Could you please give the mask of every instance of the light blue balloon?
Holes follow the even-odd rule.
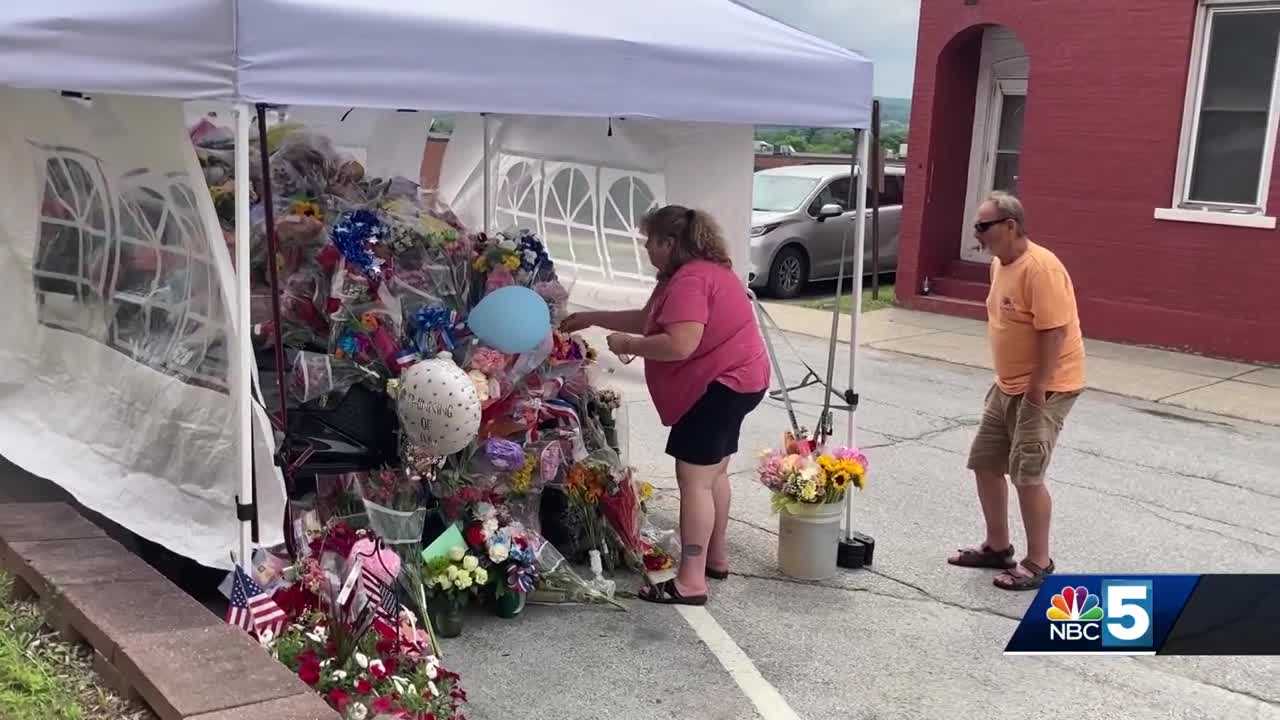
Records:
[[[494,291],[484,297],[474,308],[467,319],[467,324],[473,333],[485,344],[508,354],[517,354],[530,351],[538,347],[551,331],[550,314],[547,302],[533,290],[519,286],[507,286]]]

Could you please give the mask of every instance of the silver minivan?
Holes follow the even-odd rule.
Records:
[[[851,174],[848,165],[795,165],[757,171],[754,176],[752,225],[749,246],[749,282],[752,288],[767,290],[772,296],[785,299],[795,297],[812,281],[835,279],[839,271],[842,236],[847,227],[850,231],[846,274],[853,271],[853,224],[857,208],[849,206]],[[879,265],[881,273],[895,272],[897,263],[905,173],[903,166],[885,166],[884,190],[880,197],[880,244]],[[867,276],[873,271],[869,213],[864,252],[864,272]],[[822,207],[833,204],[839,206],[841,214],[823,217]]]

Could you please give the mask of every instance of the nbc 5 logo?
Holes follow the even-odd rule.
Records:
[[[1151,580],[1102,580],[1102,600],[1085,586],[1065,587],[1052,597],[1046,616],[1050,622],[1049,631],[1050,639],[1072,641],[1100,641],[1103,647],[1129,648],[1138,647],[1150,648],[1153,644],[1153,599]]]

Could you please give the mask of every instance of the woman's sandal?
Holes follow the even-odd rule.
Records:
[[[1011,572],[1002,573],[993,579],[993,584],[1000,589],[1012,591],[1022,591],[1038,589],[1042,586],[1047,576],[1055,572],[1055,564],[1051,559],[1047,567],[1043,568],[1031,561],[1023,559],[1020,564],[1024,569],[1031,573],[1030,576],[1016,575]],[[1010,581],[1000,581],[1006,577],[1010,577]]]
[[[729,570],[727,568],[722,570],[713,568],[708,565],[705,570],[705,576],[712,579],[720,580],[724,580],[728,578],[730,574]]]
[[[984,543],[980,548],[961,548],[957,550],[959,558],[948,558],[948,563],[956,566],[974,568],[987,568],[1003,570],[1009,570],[1017,566],[1014,558],[1015,550],[1012,544],[1002,551],[996,551]]]
[[[700,606],[705,605],[708,601],[707,595],[689,596],[682,596],[676,587],[674,580],[669,580],[655,585],[650,585],[641,590],[637,597],[642,600],[649,602],[661,604]]]

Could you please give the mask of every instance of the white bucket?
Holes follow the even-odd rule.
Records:
[[[778,550],[778,559],[781,572],[790,577],[806,580],[822,580],[835,576],[837,569],[837,557],[840,535],[840,520],[843,507],[842,503],[822,504],[793,504],[780,511]]]

